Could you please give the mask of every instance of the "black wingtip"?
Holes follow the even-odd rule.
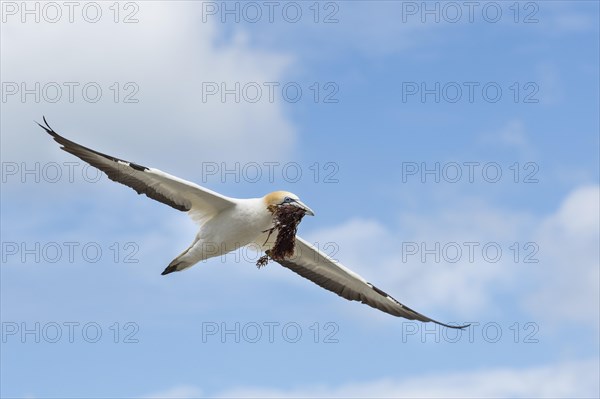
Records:
[[[44,115],[43,117],[43,122],[44,122],[46,126],[43,125],[36,121],[33,121],[36,123],[42,128],[49,134],[55,137],[56,133],[49,125]]]
[[[470,327],[471,324],[467,324],[460,326],[456,326],[450,325],[433,320],[430,320],[433,322],[439,325],[449,328],[454,329],[458,329],[462,330],[466,328]]]
[[[35,123],[43,129],[48,132],[49,132],[48,128],[45,126],[44,126],[37,121],[34,120],[34,124]]]
[[[170,265],[172,266],[168,266],[161,274],[162,275],[166,275],[171,273],[177,271],[176,265]]]

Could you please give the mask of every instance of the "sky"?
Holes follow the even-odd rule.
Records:
[[[449,2],[375,1],[239,2],[233,1],[29,2],[1,1],[1,13],[1,143],[0,397],[13,398],[369,397],[600,397],[600,364],[599,5],[596,1]],[[163,270],[193,239],[198,227],[183,213],[135,193],[61,150],[35,123],[44,117],[57,132],[85,146],[181,177],[228,196],[247,199],[280,189],[295,192],[317,215],[303,219],[298,233],[329,255],[413,309],[442,322],[472,325],[463,332],[390,316],[359,303],[346,301],[274,263],[257,270],[257,254],[245,248],[201,263],[184,272],[161,276]]]

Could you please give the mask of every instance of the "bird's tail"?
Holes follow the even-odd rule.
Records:
[[[161,275],[165,275],[169,274],[173,272],[180,271],[184,270],[194,265],[196,262],[192,263],[181,259],[181,257],[185,255],[185,252],[184,252],[170,263],[161,274]]]
[[[190,250],[194,247],[198,240],[197,238],[193,243],[172,261],[165,269],[160,275],[165,275],[169,274],[173,272],[180,271],[184,270],[194,265],[199,260],[192,260],[190,255]]]

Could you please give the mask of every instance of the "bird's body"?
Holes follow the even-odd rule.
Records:
[[[193,243],[185,251],[172,261],[163,274],[186,269],[201,261],[214,257],[224,255],[239,248],[252,244],[259,248],[272,244],[273,240],[266,231],[273,226],[273,215],[267,208],[265,197],[261,198],[241,199],[230,198],[234,205],[218,213],[203,223]]]
[[[193,220],[200,224],[200,229],[191,245],[171,262],[164,271],[163,275],[186,269],[203,260],[222,255],[251,244],[264,250],[272,248],[276,241],[273,209],[283,205],[296,207],[308,215],[315,215],[295,194],[285,191],[276,191],[259,198],[241,199],[231,198],[158,170],[110,156],[80,145],[61,136],[50,128],[44,117],[45,126],[39,124],[63,149],[103,171],[112,180],[130,187],[136,191],[180,211],[186,211]],[[431,319],[409,308],[328,256],[303,239],[292,234],[290,238],[292,243],[293,256],[273,259],[278,263],[322,287],[350,300],[358,301],[395,316],[426,322],[430,321],[451,328],[463,328],[467,326],[451,326]]]

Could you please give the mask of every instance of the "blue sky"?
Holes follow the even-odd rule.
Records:
[[[589,1],[477,2],[472,10],[462,2],[275,2],[272,10],[264,2],[123,2],[75,3],[71,23],[67,6],[40,3],[2,2],[1,53],[2,260],[1,269],[1,396],[9,398],[306,396],[375,397],[597,397],[599,393],[599,81],[598,3]],[[413,309],[444,322],[473,323],[460,337],[434,326],[395,318],[358,303],[350,303],[273,263],[257,271],[255,254],[248,250],[204,262],[183,273],[161,276],[162,269],[190,243],[197,228],[187,216],[112,182],[63,151],[33,123],[44,115],[58,132],[93,149],[157,168],[233,197],[257,197],[276,189],[292,190],[317,213],[301,223],[300,234]]]

